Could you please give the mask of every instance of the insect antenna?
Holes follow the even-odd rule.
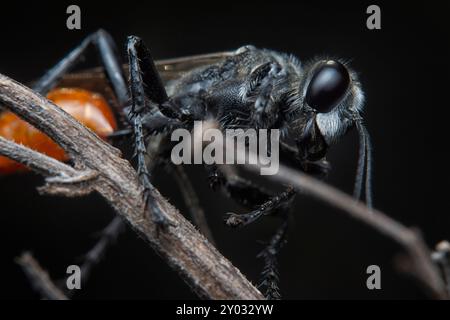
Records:
[[[356,121],[356,125],[359,137],[359,152],[358,163],[354,187],[354,196],[356,199],[360,199],[363,187],[363,183],[364,177],[365,197],[366,205],[370,208],[372,208],[373,201],[372,192],[372,148],[369,133],[360,120]]]

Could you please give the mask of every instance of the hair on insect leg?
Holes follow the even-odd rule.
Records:
[[[246,207],[254,210],[246,214],[226,213],[224,221],[229,227],[241,227],[249,224],[264,216],[272,214],[278,208],[289,202],[294,197],[296,193],[294,189],[289,187],[283,192],[279,194],[273,194],[250,180],[244,178],[234,174],[224,173],[215,165],[206,165],[205,167],[208,173],[208,179],[213,190],[219,190],[229,198]]]
[[[219,190],[227,196],[242,205],[249,208],[253,208],[266,201],[272,196],[272,193],[248,179],[241,177],[234,173],[232,173],[219,169],[217,165],[204,165],[207,172],[210,186],[213,190]]]
[[[291,201],[296,194],[296,191],[292,187],[288,187],[285,191],[279,194],[272,197],[252,211],[248,213],[242,214],[231,213],[227,213],[225,218],[225,222],[228,226],[233,227],[242,227],[252,223],[264,216],[275,213],[277,208],[284,206]]]
[[[262,289],[265,296],[268,300],[279,300],[281,297],[279,286],[279,274],[277,257],[278,257],[280,251],[286,242],[288,226],[288,218],[285,212],[284,214],[283,221],[280,227],[276,231],[269,241],[264,249],[259,253],[257,257],[263,259],[264,265],[261,275],[261,280],[258,288]]]
[[[79,63],[83,58],[88,50],[95,49],[100,59],[101,64],[112,88],[113,93],[118,103],[118,109],[115,110],[119,119],[124,119],[123,114],[123,109],[129,101],[129,97],[128,90],[122,68],[122,64],[112,37],[105,30],[98,30],[88,36],[77,46],[72,50],[33,84],[32,89],[45,96],[52,89],[58,85],[59,81]],[[81,267],[83,274],[83,281],[85,284],[92,270],[101,260],[105,253],[114,243],[119,235],[125,228],[123,221],[119,217],[115,217],[106,227],[101,233],[99,240],[86,254]],[[115,132],[111,137],[125,137],[131,134],[131,129],[124,129]]]
[[[154,112],[158,112],[157,104],[160,104],[167,100],[167,95],[160,79],[148,50],[139,38],[130,35],[127,42],[127,50],[129,62],[131,105],[129,109],[129,118],[132,123],[132,127],[134,132],[134,143],[135,155],[137,159],[137,172],[140,180],[143,186],[143,194],[146,207],[151,211],[153,220],[157,226],[157,230],[164,229],[172,224],[163,213],[153,196],[155,189],[153,185],[150,181],[150,173],[147,167],[146,160],[147,149],[146,148],[144,126],[144,117]]]
[[[273,195],[269,192],[253,182],[233,174],[226,170],[221,170],[215,165],[204,165],[209,175],[209,179],[213,179],[216,189],[219,189],[230,198],[234,200],[245,207],[256,208],[254,211],[246,214],[228,214],[226,221],[227,224],[234,227],[247,225],[259,219],[259,218],[270,214],[283,219],[283,223],[277,230],[265,247],[256,257],[264,259],[264,268],[261,274],[261,278],[260,287],[264,289],[264,293],[267,299],[280,299],[281,297],[279,290],[279,278],[277,262],[277,257],[283,245],[285,244],[288,224],[288,217],[289,205],[297,193],[292,187],[288,187],[285,191],[278,195]]]

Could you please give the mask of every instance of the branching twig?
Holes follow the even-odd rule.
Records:
[[[430,252],[419,233],[406,227],[383,213],[375,209],[370,209],[362,203],[358,201],[341,191],[301,172],[289,168],[285,166],[280,165],[279,172],[275,175],[267,176],[269,179],[294,186],[298,191],[309,194],[341,210],[350,216],[360,221],[398,243],[405,249],[409,259],[409,268],[412,273],[428,291],[432,297],[440,299],[448,299],[445,285],[430,257]],[[259,172],[259,166],[245,165],[247,169],[254,172]]]
[[[59,176],[73,177],[77,175],[77,171],[71,167],[52,158],[28,148],[22,145],[16,144],[0,136],[0,151],[1,155],[11,158],[18,158],[20,154],[19,162],[20,162],[37,172],[43,175],[52,177]]]
[[[26,252],[16,259],[16,261],[21,267],[28,278],[34,287],[36,291],[38,291],[44,299],[53,300],[68,300],[67,296],[58,288],[50,278],[47,272],[44,270],[42,268],[29,252]]]
[[[309,194],[332,206],[342,210],[351,217],[360,221],[396,242],[404,248],[407,254],[408,264],[402,267],[415,276],[416,278],[433,298],[442,299],[448,299],[449,295],[447,293],[446,286],[436,266],[431,259],[431,253],[418,232],[408,228],[385,214],[375,209],[371,209],[361,202],[356,200],[343,192],[327,184],[300,171],[292,169],[280,164],[278,172],[274,175],[267,175],[266,177],[271,180],[294,187],[298,192]],[[246,159],[258,159],[257,155],[249,153],[247,149],[240,149],[236,151],[237,163],[247,163]],[[255,165],[245,164],[244,167],[249,171],[260,174],[261,164]],[[218,124],[214,121],[210,121],[202,127],[205,128],[219,128]],[[216,145],[217,148],[224,148],[227,142],[219,140]],[[202,134],[198,134],[198,136],[193,138],[199,140],[202,138]],[[230,145],[234,145],[233,141]]]
[[[100,193],[111,205],[131,226],[134,230],[146,240],[171,267],[175,269],[200,297],[214,299],[263,299],[261,293],[186,220],[180,215],[178,211],[157,192],[153,195],[157,203],[174,225],[157,236],[156,227],[146,214],[141,187],[134,171],[129,162],[120,157],[120,152],[100,139],[93,133],[53,103],[24,86],[0,74],[0,103],[49,136],[65,150],[75,164],[75,169],[44,156],[8,141],[1,140],[0,153],[31,167],[48,176],[46,186],[40,191],[55,194],[62,194],[68,196],[77,196],[92,191]]]

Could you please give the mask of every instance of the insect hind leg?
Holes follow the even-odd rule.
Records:
[[[123,116],[122,109],[128,104],[129,100],[128,88],[123,74],[122,65],[114,42],[111,36],[105,31],[101,29],[86,37],[80,44],[73,49],[55,65],[51,68],[37,81],[33,84],[33,89],[43,95],[45,95],[54,87],[58,84],[59,80],[77,65],[82,59],[88,50],[92,48],[96,49],[103,67],[112,87],[119,104],[119,110],[116,110],[122,118]]]
[[[112,87],[114,95],[118,102],[118,109],[114,110],[119,117],[124,120],[123,109],[128,103],[129,99],[128,88],[123,73],[121,61],[117,52],[116,46],[111,36],[105,31],[101,29],[89,35],[78,45],[73,49],[34,83],[32,89],[42,95],[46,95],[50,90],[57,86],[59,81],[81,61],[88,50],[96,49],[105,73]],[[91,250],[87,254],[81,267],[83,275],[83,283],[85,283],[94,266],[100,262],[101,258],[116,240],[119,234],[123,232],[125,224],[120,217],[115,217],[104,230],[99,240]],[[120,131],[125,135],[127,128]]]

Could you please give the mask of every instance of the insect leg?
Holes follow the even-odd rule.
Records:
[[[278,268],[277,257],[281,249],[286,242],[286,239],[288,227],[288,220],[286,215],[283,222],[272,237],[266,247],[260,253],[257,257],[264,259],[264,266],[261,277],[261,281],[258,287],[260,288],[264,288],[264,293],[265,297],[269,300],[276,300],[281,299],[278,283],[279,283],[279,275]]]
[[[129,100],[128,90],[121,66],[122,65],[114,42],[109,34],[103,30],[98,30],[85,38],[78,46],[73,49],[55,65],[51,68],[39,79],[33,85],[33,89],[42,95],[46,95],[49,91],[57,85],[59,80],[72,69],[81,61],[88,50],[95,48],[100,56],[101,61],[119,104],[121,110],[116,110],[122,117],[122,108],[125,107]],[[88,279],[90,273],[94,266],[100,262],[101,258],[125,228],[125,224],[120,217],[115,217],[103,231],[99,240],[95,245],[86,255],[82,265],[83,283]]]
[[[288,187],[285,191],[280,194],[276,195],[272,197],[252,211],[248,213],[244,214],[227,213],[226,215],[225,222],[228,226],[233,227],[240,227],[245,226],[255,221],[264,216],[274,213],[278,208],[287,206],[288,203],[292,200],[296,193],[292,187]]]
[[[205,165],[208,176],[210,187],[214,190],[219,190],[238,203],[249,208],[255,208],[260,204],[265,202],[273,196],[269,191],[255,184],[251,181],[229,173],[225,174],[214,165]]]
[[[160,208],[153,195],[155,191],[154,185],[150,182],[150,175],[146,163],[146,156],[147,152],[146,148],[144,127],[143,126],[145,117],[151,117],[156,114],[161,117],[166,117],[159,112],[157,105],[167,100],[167,95],[148,51],[140,39],[131,35],[127,42],[127,48],[129,63],[130,78],[131,98],[131,107],[129,111],[129,117],[132,123],[135,140],[135,154],[137,158],[137,169],[138,175],[144,187],[144,198],[147,207],[151,209],[153,219],[158,227],[166,228],[171,224]]]
[[[142,90],[146,97],[152,102],[160,105],[167,101],[168,97],[164,86],[160,76],[157,70],[150,52],[141,39],[135,36],[129,36],[127,42],[127,48],[130,65],[130,77],[132,73],[139,77],[143,85]]]
[[[133,123],[133,127],[135,138],[135,155],[137,159],[137,172],[140,180],[144,188],[143,193],[144,198],[146,206],[146,210],[149,207],[152,214],[153,221],[157,224],[158,230],[161,228],[166,228],[170,225],[170,221],[168,219],[164,214],[160,208],[159,205],[153,195],[156,191],[154,186],[150,181],[150,173],[147,167],[146,162],[146,156],[147,152],[146,148],[141,116],[138,114],[134,116]]]
[[[292,200],[296,193],[293,189],[289,187],[283,192],[277,195],[273,195],[268,191],[250,181],[233,174],[225,174],[212,164],[205,167],[208,172],[210,182],[210,186],[214,189],[219,189],[230,198],[242,205],[249,208],[254,208],[254,211],[244,214],[227,213],[225,221],[227,225],[233,227],[238,227],[247,225],[255,221],[264,216],[277,212],[277,208],[283,208]]]
[[[290,202],[295,195],[294,189],[289,188],[284,192],[279,195],[273,195],[259,186],[248,180],[229,174],[223,174],[215,165],[207,165],[206,168],[209,176],[210,184],[213,189],[221,189],[228,196],[237,202],[247,207],[252,207],[257,208],[253,211],[242,215],[230,214],[227,220],[232,219],[235,223],[226,221],[228,225],[235,226],[239,226],[246,225],[265,215],[272,214],[282,218],[283,222],[262,252],[257,257],[264,259],[264,268],[262,272],[262,278],[259,287],[265,288],[264,292],[267,299],[281,299],[278,286],[279,281],[277,259],[280,250],[286,241],[286,237],[288,224],[288,216],[286,211]]]
[[[76,47],[70,52],[53,67],[46,72],[33,86],[34,90],[44,95],[50,90],[57,85],[59,80],[82,60],[87,50],[93,46],[97,49],[99,55],[106,74],[111,84],[118,101],[121,108],[125,107],[129,100],[128,89],[123,73],[119,56],[117,53],[116,47],[110,35],[105,30],[99,30],[87,37]]]
[[[142,119],[142,124],[145,130],[145,136],[150,135],[154,135],[165,132],[170,132],[174,129],[179,128],[184,126],[184,124],[178,120],[173,118],[170,118],[166,116],[158,110],[157,110],[152,113],[148,113],[141,117]],[[115,132],[108,136],[108,138],[113,139],[119,140],[123,138],[131,136],[133,133],[133,128],[126,128]],[[129,114],[132,115],[132,113]]]

